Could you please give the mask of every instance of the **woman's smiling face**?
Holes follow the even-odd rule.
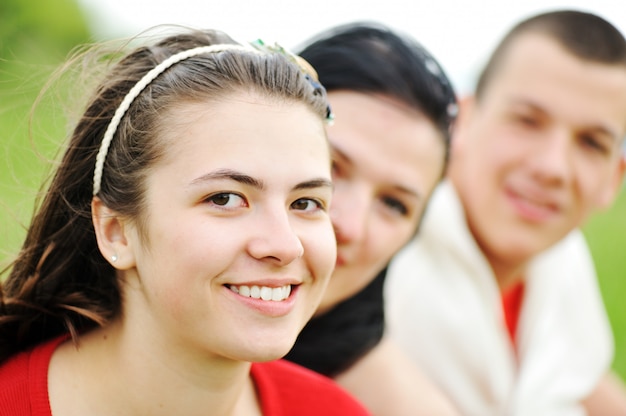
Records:
[[[436,126],[422,114],[388,97],[340,90],[328,93],[330,103],[336,116],[336,122],[327,130],[332,149],[334,193],[331,214],[338,245],[337,266],[319,310],[320,313],[355,294],[373,280],[400,248],[406,244],[415,233],[431,194],[441,177],[444,166],[445,147],[444,140]]]
[[[123,315],[138,322],[148,336],[178,347],[193,348],[199,353],[246,361],[277,359],[288,352],[300,331],[317,307],[335,264],[336,244],[329,213],[332,192],[330,155],[322,121],[302,103],[281,101],[248,93],[236,93],[212,104],[195,103],[179,106],[166,115],[170,127],[162,134],[167,153],[149,172],[146,181],[146,205],[141,220],[141,230],[131,223],[126,228],[133,265],[123,273]]]

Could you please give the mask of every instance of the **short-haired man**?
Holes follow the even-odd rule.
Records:
[[[594,211],[610,206],[620,188],[625,166],[622,148],[626,130],[626,40],[611,24],[594,15],[575,11],[557,11],[537,15],[518,24],[497,47],[480,78],[474,96],[463,100],[454,134],[454,148],[447,180],[441,185],[429,207],[419,237],[392,262],[385,292],[390,336],[440,385],[464,415],[547,415],[612,414],[617,408],[626,413],[623,384],[609,375],[614,343],[597,284],[593,264],[579,228]]]

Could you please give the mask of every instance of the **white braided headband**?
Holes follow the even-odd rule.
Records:
[[[219,52],[229,50],[243,50],[258,53],[262,53],[251,46],[247,46],[234,44],[215,44],[217,45],[202,46],[183,51],[175,54],[171,56],[159,64],[143,76],[126,95],[119,106],[116,110],[106,130],[100,147],[97,155],[93,179],[93,196],[97,195],[100,190],[104,164],[110,144],[122,118],[132,103],[143,90],[157,77],[171,66],[181,61],[198,55]]]

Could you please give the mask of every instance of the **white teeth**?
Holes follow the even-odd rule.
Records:
[[[247,297],[250,297],[250,288],[247,286],[241,286],[238,291],[240,295]],[[237,287],[233,286],[231,286],[231,291],[233,288],[237,289]]]
[[[228,285],[231,291],[245,297],[249,297],[266,301],[282,301],[288,298],[291,292],[291,285],[287,285],[280,287],[257,286],[255,285],[251,286],[241,285],[242,286]]]
[[[273,299],[272,298],[272,288],[266,287],[262,287],[260,291],[261,295],[261,299],[265,300],[265,301]]]
[[[275,301],[279,301],[283,299],[284,299],[283,294],[283,289],[282,287],[280,288],[273,288],[271,291],[271,300]]]

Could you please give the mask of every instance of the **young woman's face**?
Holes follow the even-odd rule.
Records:
[[[331,215],[337,239],[338,251],[336,268],[319,310],[322,312],[359,291],[371,281],[393,256],[414,234],[424,211],[427,202],[442,173],[445,148],[440,134],[432,122],[419,113],[389,98],[377,95],[368,95],[347,91],[334,91],[329,93],[329,100],[336,116],[335,124],[327,129],[332,150],[334,191]]]
[[[272,100],[252,94],[239,93],[213,104],[186,104],[167,115],[167,130],[162,134],[166,144],[166,155],[150,172],[146,181],[146,207],[143,214],[143,236],[131,225],[128,233],[135,264],[124,276],[124,316],[141,328],[149,340],[166,344],[181,352],[249,361],[275,359],[287,353],[299,332],[317,307],[335,264],[336,243],[328,211],[332,193],[330,155],[322,121],[302,104]]]

